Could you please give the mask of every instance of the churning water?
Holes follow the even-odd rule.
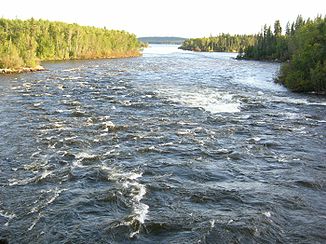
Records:
[[[154,46],[145,50],[143,57],[126,59],[58,62],[45,64],[47,71],[38,73],[0,76],[0,237],[12,243],[262,243],[292,242],[301,243],[321,243],[325,241],[326,212],[325,173],[326,100],[320,97],[294,94],[272,82],[280,66],[274,63],[234,60],[235,55],[226,53],[197,53],[180,51],[174,46]]]

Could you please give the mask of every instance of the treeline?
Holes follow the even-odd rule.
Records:
[[[252,45],[249,46],[244,49],[243,53],[240,53],[238,57],[240,58],[257,60],[284,61],[289,60],[291,51],[289,45],[289,41],[291,37],[293,37],[297,30],[299,30],[307,22],[301,17],[303,16],[298,16],[295,22],[294,21],[291,25],[289,21],[286,26],[285,35],[282,34],[282,27],[280,21],[276,20],[273,27],[265,25],[260,33],[256,35],[256,42]],[[306,21],[309,22],[310,20]]]
[[[214,37],[192,38],[184,41],[180,49],[193,51],[212,52],[242,52],[243,49],[255,43],[255,36],[251,35],[232,35],[224,33]]]
[[[265,25],[262,32],[258,34],[257,41],[254,45],[247,47],[244,52],[239,54],[239,58],[259,60],[271,60],[288,61],[282,65],[277,81],[284,84],[291,90],[299,92],[309,92],[326,93],[326,17],[319,16],[313,20],[311,19],[304,20],[302,16],[298,16],[295,22],[291,23],[287,23],[284,34],[282,34],[282,29],[279,21],[275,22],[273,32],[270,26]]]
[[[45,20],[40,20],[30,19],[25,21],[19,20],[12,20],[1,18],[0,21],[0,68],[5,69],[18,69],[24,67],[33,67],[39,64],[40,61],[45,60],[85,59],[122,57],[135,56],[139,55],[140,44],[135,35],[122,31],[82,26],[75,24],[70,24],[59,22],[52,22]]]

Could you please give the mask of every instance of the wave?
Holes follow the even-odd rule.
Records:
[[[132,231],[129,236],[133,238],[140,233],[141,225],[145,222],[149,210],[149,206],[141,202],[143,198],[147,193],[145,185],[139,183],[138,178],[142,177],[142,173],[130,172],[114,172],[113,174],[109,175],[109,179],[120,183],[124,192],[126,192],[127,196],[131,197],[130,203],[132,207],[132,211],[131,213],[122,224],[126,225],[131,227]],[[101,168],[112,171],[113,170],[107,167],[106,165]]]
[[[9,213],[3,210],[0,210],[0,216],[1,216],[8,219],[12,219],[16,217],[16,214],[12,213]]]
[[[74,155],[75,159],[72,164],[73,168],[83,168],[87,167],[87,163],[88,164],[91,162],[95,161],[99,159],[99,155],[93,154],[86,152],[80,152]]]
[[[266,77],[257,78],[253,77],[247,77],[244,79],[238,79],[233,82],[238,83],[240,83],[247,86],[260,89],[263,90],[267,90],[279,92],[286,92],[287,90],[287,88],[280,84],[278,84],[273,81],[265,81]]]
[[[67,77],[58,77],[58,79],[62,81],[71,80],[79,80],[84,78],[80,76],[69,76]]]
[[[48,194],[51,196],[47,199],[39,203],[36,201],[33,203],[38,205],[35,205],[29,213],[29,214],[38,213],[36,217],[28,229],[30,231],[32,230],[39,221],[43,215],[42,210],[44,210],[47,206],[51,204],[59,197],[61,193],[67,190],[68,189],[58,189],[56,186],[56,188],[48,190],[44,190],[39,193],[47,195]]]
[[[240,108],[241,106],[240,102],[234,99],[233,95],[228,93],[215,90],[203,89],[205,90],[183,91],[180,89],[164,89],[159,92],[163,95],[167,97],[167,99],[173,102],[178,103],[185,106],[196,108],[201,108],[208,112],[213,114],[220,113],[233,113],[240,112]]]
[[[9,186],[22,185],[26,185],[32,183],[36,183],[45,179],[49,176],[53,174],[53,171],[50,171],[46,170],[41,173],[35,176],[30,178],[20,179],[9,179]]]
[[[321,106],[326,106],[326,102],[325,101],[317,102],[313,102],[308,100],[304,98],[299,98],[281,97],[272,97],[272,102],[281,103],[293,104],[300,105],[304,105]]]
[[[79,67],[77,68],[72,68],[61,70],[64,72],[78,71],[82,68]]]

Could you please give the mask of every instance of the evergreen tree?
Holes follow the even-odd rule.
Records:
[[[276,20],[274,24],[274,36],[277,37],[281,36],[282,34],[282,28],[279,20]]]
[[[257,40],[255,44],[247,47],[242,54],[240,53],[238,57],[243,59],[266,60],[290,61],[282,65],[278,81],[284,84],[291,90],[301,92],[311,92],[326,93],[326,19],[319,16],[314,20],[309,19],[305,20],[299,15],[293,24],[287,23],[285,35],[282,35],[282,29],[279,21],[275,21],[274,26],[274,30],[272,33],[270,27],[265,25],[261,33],[257,35]]]
[[[293,37],[289,39],[289,43],[294,46],[293,51],[294,50],[289,63],[283,65],[278,80],[292,90],[300,92],[311,92],[326,93],[326,17],[323,19],[318,17],[313,21],[310,20],[305,22],[300,19],[296,21],[296,26],[300,29],[295,31],[295,33]]]

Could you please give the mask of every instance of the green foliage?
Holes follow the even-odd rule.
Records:
[[[13,69],[21,67],[23,65],[23,61],[21,57],[20,57],[17,49],[15,45],[14,45],[10,42],[3,42],[3,43],[0,47],[0,68],[4,69],[15,68]]]
[[[294,23],[287,23],[285,30],[285,35],[282,35],[280,22],[276,21],[274,25],[274,32],[271,31],[271,27],[265,25],[261,33],[257,34],[257,40],[255,44],[247,47],[241,55],[241,52],[237,58],[260,60],[271,60],[288,61],[281,68],[278,82],[285,84],[291,90],[299,92],[309,92],[326,93],[326,18],[318,17],[314,20],[309,19],[305,20],[299,15]]]
[[[195,38],[189,39],[183,42],[182,46],[178,48],[185,50],[197,51],[210,52],[238,52],[246,47],[255,43],[255,37],[251,35],[238,35],[222,34],[216,37],[200,38]]]
[[[0,20],[0,67],[12,68],[27,67],[33,67],[37,65],[40,60],[54,60],[73,59],[96,58],[108,58],[134,56],[139,55],[140,44],[135,35],[123,31],[102,29],[100,28],[80,26],[76,24],[68,24],[60,22],[52,22],[44,20],[38,20],[32,19],[24,21],[20,20],[10,20],[2,18]]]
[[[264,25],[262,31],[256,37],[256,42],[252,45],[247,46],[242,54],[239,55],[238,58],[248,59],[261,60],[273,60],[284,61],[289,59],[289,55],[287,37],[282,35],[282,29],[279,19],[274,24],[274,29],[272,32],[271,26]]]
[[[282,32],[282,28],[279,20],[276,20],[274,24],[274,36],[276,37],[281,36]]]
[[[285,61],[289,60],[291,56],[296,50],[297,46],[294,41],[297,37],[296,33],[299,32],[302,27],[312,22],[314,22],[309,19],[305,21],[300,14],[295,21],[291,24],[288,22],[285,29],[285,35],[282,35],[282,28],[279,20],[276,20],[274,24],[274,29],[272,32],[271,26],[264,25],[263,29],[256,37],[256,42],[252,45],[248,46],[244,51],[243,54],[239,55],[238,58],[258,60],[268,60]]]
[[[323,18],[319,17],[314,20],[315,21],[307,20],[304,25],[300,20],[301,26],[292,36],[289,40],[289,45],[293,51],[288,64],[284,65],[281,69],[279,80],[292,90],[300,92],[309,92],[326,93],[326,17]]]

